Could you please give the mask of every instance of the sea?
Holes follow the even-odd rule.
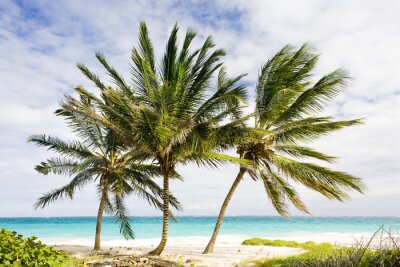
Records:
[[[302,236],[304,240],[314,240],[318,237],[327,237],[336,238],[340,236],[370,236],[381,227],[394,233],[400,233],[400,217],[315,217],[307,216],[286,218],[275,216],[226,216],[219,235],[227,237],[232,236],[240,237],[242,239],[253,237],[295,239]],[[16,217],[8,218],[2,217],[0,221],[0,228],[6,228],[27,236],[36,236],[45,243],[56,244],[68,244],[87,245],[92,243],[95,231],[96,217]],[[197,237],[206,240],[212,233],[217,217],[209,216],[184,216],[170,222],[169,237],[187,240],[191,237]],[[130,222],[134,231],[136,240],[156,240],[161,236],[162,217],[131,217]],[[105,217],[102,226],[102,241],[116,241],[125,240],[120,234],[118,226],[113,217]]]

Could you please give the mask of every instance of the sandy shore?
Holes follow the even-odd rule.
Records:
[[[238,236],[231,236],[229,237],[221,237],[217,243],[213,253],[207,254],[202,254],[208,238],[207,237],[175,238],[171,238],[162,255],[161,259],[169,261],[178,262],[187,266],[211,266],[219,267],[238,266],[238,264],[251,259],[264,258],[278,256],[287,256],[302,253],[301,249],[284,247],[252,246],[244,246],[240,244],[245,238]],[[135,245],[127,246],[121,246],[126,244],[122,241],[104,241],[101,255],[105,254],[104,266],[109,265],[109,260],[116,257],[133,255],[145,258],[145,255],[155,247],[156,240],[137,240],[131,241]],[[93,255],[92,246],[64,245],[54,245],[57,249],[65,251],[79,258],[87,257]]]
[[[242,262],[252,259],[272,257],[275,256],[286,256],[293,255],[303,252],[299,249],[283,247],[253,246],[244,246],[240,245],[236,246],[221,246],[217,245],[214,252],[206,255],[202,254],[204,247],[202,246],[168,246],[164,251],[161,259],[186,264],[186,266],[211,266],[220,267],[237,266]],[[101,260],[106,267],[108,265],[111,258],[134,255],[146,259],[146,253],[152,249],[151,247],[114,247],[110,249],[109,247],[104,247],[101,254],[106,254],[105,259]],[[84,246],[60,245],[61,246],[56,246],[56,248],[70,253],[75,256],[80,258],[94,255],[91,247]],[[91,262],[97,262],[95,260]]]
[[[242,241],[250,237],[241,235],[233,235],[231,236],[220,236],[216,245],[214,252],[206,255],[202,253],[208,241],[208,237],[180,237],[170,238],[166,247],[162,255],[161,260],[178,262],[187,266],[213,266],[218,267],[239,266],[239,264],[252,259],[264,258],[278,256],[288,256],[298,254],[304,252],[300,249],[285,247],[253,246],[245,246],[241,245]],[[140,239],[132,241],[116,240],[108,240],[102,242],[102,254],[105,255],[103,263],[95,266],[110,266],[110,259],[117,257],[125,257],[133,255],[137,258],[141,257],[146,261],[146,254],[154,248],[158,243],[159,239]],[[309,241],[322,242],[329,242],[344,245],[352,245],[356,240],[369,235],[356,234],[358,235],[331,233],[325,233],[323,234],[308,234],[292,236],[276,237],[269,237],[269,239],[278,239],[293,240],[301,242]],[[77,257],[81,258],[93,255],[91,241],[85,240],[73,240],[75,241],[64,242],[61,244],[57,242],[45,242],[54,246],[58,249],[68,252]],[[167,264],[157,266],[172,266]]]

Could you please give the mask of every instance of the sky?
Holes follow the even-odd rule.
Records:
[[[136,44],[139,21],[146,20],[158,58],[162,54],[167,37],[175,22],[179,23],[182,34],[189,26],[198,33],[196,44],[200,44],[208,35],[212,35],[217,45],[226,51],[225,64],[229,75],[249,73],[245,79],[250,95],[254,97],[254,88],[260,65],[287,43],[298,46],[306,42],[311,43],[321,55],[319,64],[315,73],[316,78],[337,68],[343,67],[348,70],[352,78],[348,88],[327,107],[325,113],[341,119],[365,118],[365,124],[340,131],[322,138],[312,145],[316,148],[340,158],[332,168],[348,172],[363,179],[367,186],[366,194],[352,193],[349,202],[332,202],[302,187],[297,187],[313,216],[400,216],[400,139],[396,137],[400,131],[400,16],[400,1],[322,1],[318,0],[292,1],[256,1],[248,0],[188,1],[146,0],[124,1],[49,1],[17,1],[2,0],[0,6],[0,217],[17,216],[88,216],[97,214],[98,203],[96,190],[90,186],[77,193],[73,201],[61,200],[42,210],[33,210],[33,202],[44,193],[68,182],[68,177],[51,175],[43,176],[34,171],[34,166],[52,154],[25,141],[29,135],[44,133],[69,139],[73,137],[61,119],[53,114],[65,94],[70,94],[75,86],[93,87],[76,68],[76,63],[84,63],[105,80],[110,81],[94,58],[95,52],[103,52],[110,63],[127,78],[129,74],[129,59],[131,48]],[[216,215],[223,200],[238,171],[237,166],[227,164],[218,169],[200,168],[190,165],[177,168],[185,177],[184,182],[172,182],[171,189],[183,205],[183,210],[175,215]],[[277,215],[266,197],[262,184],[247,177],[240,185],[229,206],[227,215]],[[133,196],[127,199],[131,216],[162,215],[143,201]],[[301,215],[292,208],[292,215]]]

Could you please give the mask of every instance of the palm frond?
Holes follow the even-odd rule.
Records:
[[[114,197],[113,205],[113,209],[115,213],[114,216],[116,220],[120,227],[120,233],[127,239],[134,239],[135,237],[134,233],[131,227],[129,222],[129,218],[127,214],[127,209],[125,204],[123,200],[123,196],[116,194]]]
[[[81,189],[85,185],[92,180],[94,174],[94,170],[90,169],[89,170],[83,171],[79,173],[72,179],[70,183],[64,186],[54,190],[42,196],[38,200],[34,205],[35,208],[43,208],[50,204],[58,199],[66,197],[72,199],[75,191]]]
[[[135,189],[140,196],[148,201],[150,204],[159,209],[162,210],[162,204],[160,201],[163,197],[163,191],[161,187],[154,181],[146,175],[139,175],[136,173],[131,171],[127,171],[126,174],[128,178],[129,178],[134,191]],[[169,199],[171,206],[177,210],[182,210],[182,207],[180,203],[176,198],[176,197],[170,194]]]
[[[84,144],[90,149],[94,148],[101,149],[103,145],[103,129],[98,125],[88,120],[83,116],[79,116],[79,114],[76,114],[67,110],[59,109],[55,112],[57,116],[63,116],[66,121],[68,125],[77,136],[82,139]]]
[[[103,84],[98,76],[90,71],[86,65],[82,64],[77,64],[78,69],[90,80],[101,90],[105,90],[107,89],[105,85]]]
[[[154,51],[152,43],[149,37],[147,28],[146,23],[142,21],[140,24],[139,33],[139,45],[140,43],[139,49],[141,57],[147,62],[148,62],[152,71],[155,72],[155,68]]]
[[[277,119],[276,123],[279,124],[290,121],[291,120],[300,118],[305,115],[311,115],[316,113],[322,111],[324,107],[328,102],[332,101],[334,97],[344,89],[347,84],[349,77],[346,71],[342,69],[338,69],[324,76],[313,86],[309,89],[305,90],[287,110]]]
[[[306,163],[300,162],[280,156],[273,155],[272,158],[274,164],[278,169],[282,173],[294,180],[321,193],[326,194],[326,196],[341,200],[347,197],[343,190],[353,189],[363,193],[363,185],[360,179],[346,173],[332,170],[310,163]]]
[[[262,171],[259,172],[259,173],[263,183],[267,195],[275,209],[279,214],[283,216],[287,216],[289,215],[288,211],[288,207],[283,194],[282,190],[279,190],[279,184],[277,184],[276,180],[272,179],[269,178],[267,174]]]
[[[234,112],[229,112],[230,115],[234,115],[236,119],[239,119],[241,114],[240,109],[241,105],[246,104],[247,94],[246,87],[242,85],[236,85],[246,75],[240,75],[236,77],[232,78],[228,78],[224,67],[222,67],[219,72],[217,81],[218,89],[212,96],[199,107],[194,117],[199,119],[201,122],[204,121],[204,117],[208,119],[215,117],[215,115],[228,109],[232,109],[234,111],[238,111],[238,113]]]
[[[70,175],[74,173],[78,164],[78,162],[74,160],[63,158],[51,158],[46,161],[47,162],[42,162],[38,165],[35,168],[36,171],[42,174],[46,175],[50,173],[68,175]]]
[[[207,165],[213,167],[217,167],[222,164],[225,163],[231,163],[238,164],[244,167],[249,168],[253,168],[254,166],[252,161],[246,159],[240,158],[235,157],[223,154],[212,152],[207,152],[197,155],[193,155],[190,159],[195,161],[198,165]]]
[[[103,66],[107,71],[107,73],[112,79],[115,85],[119,88],[126,94],[132,97],[133,97],[133,92],[132,88],[128,85],[122,77],[114,68],[109,65],[105,58],[103,54],[99,53],[96,53],[96,57],[98,60]]]
[[[304,119],[293,123],[289,123],[282,127],[274,129],[274,134],[273,136],[276,143],[281,144],[295,144],[298,142],[309,142],[329,133],[347,127],[361,124],[364,122],[360,119],[351,120],[343,121],[339,121],[316,123],[303,123],[308,119]]]
[[[305,44],[295,51],[293,46],[287,45],[271,58],[266,64],[262,66],[256,88],[257,88],[256,110],[258,115],[257,122],[262,128],[266,127],[282,114],[285,110],[305,88],[309,84],[308,80],[314,67],[318,60],[318,55],[312,52],[309,44]]]
[[[336,158],[317,151],[308,147],[295,145],[275,145],[274,148],[276,152],[286,154],[292,156],[296,158],[312,158],[332,163]]]
[[[33,142],[40,146],[47,147],[48,150],[54,151],[62,155],[63,155],[75,158],[82,158],[87,157],[92,155],[91,151],[82,143],[78,141],[64,141],[56,137],[49,136],[43,135],[33,135],[28,138],[28,142]]]
[[[271,170],[270,168],[266,168],[267,172],[268,172],[271,179],[275,180],[277,182],[275,184],[278,189],[282,191],[282,192],[289,201],[299,210],[305,213],[309,213],[309,212],[306,206],[302,201],[299,196],[296,190],[286,181],[278,175]]]

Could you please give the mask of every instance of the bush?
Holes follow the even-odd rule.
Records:
[[[36,237],[25,238],[21,235],[14,231],[12,233],[6,229],[2,229],[0,232],[0,267],[7,266],[22,266],[26,267],[35,266],[46,267],[61,266],[65,266],[64,263],[71,261],[71,257],[64,253],[47,246],[38,241]]]
[[[293,267],[344,267],[348,266],[351,267],[355,266],[360,267],[396,267],[400,266],[400,251],[398,238],[389,231],[391,230],[386,230],[382,227],[368,240],[361,240],[351,247],[345,248],[337,248],[331,254],[326,257],[318,257],[303,259],[287,265]]]
[[[336,246],[328,243],[316,243],[312,242],[300,243],[295,241],[275,240],[256,238],[249,239],[244,241],[242,245],[256,245],[281,246],[299,248],[303,249],[305,252],[298,255],[283,257],[277,257],[253,261],[257,267],[269,267],[273,266],[286,267],[400,267],[400,246],[399,237],[381,227],[369,240],[361,240],[351,247]]]

